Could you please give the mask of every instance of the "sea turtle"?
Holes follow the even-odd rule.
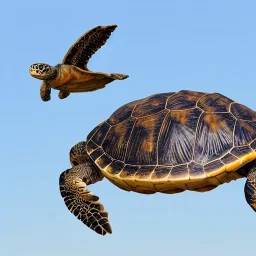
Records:
[[[70,93],[79,92],[87,92],[97,90],[105,87],[105,85],[115,80],[121,80],[126,79],[128,75],[113,73],[109,74],[98,72],[92,72],[87,68],[87,64],[91,56],[100,48],[104,45],[106,41],[118,25],[111,25],[107,26],[98,26],[90,30],[81,36],[70,48],[66,54],[61,64],[58,64],[54,67],[44,63],[31,64],[29,71],[32,77],[43,80],[40,90],[40,96],[43,101],[50,101],[51,88],[59,90],[59,98],[63,99],[69,96]]]
[[[245,198],[254,211],[256,211],[256,112],[218,93],[206,93],[182,90],[176,93],[168,93],[156,94],[140,100],[134,101],[123,106],[117,110],[105,121],[100,124],[89,133],[87,140],[79,143],[72,147],[70,153],[70,160],[72,167],[61,174],[59,179],[60,191],[66,205],[71,212],[86,225],[101,235],[112,232],[108,219],[108,215],[98,198],[89,191],[85,186],[101,180],[105,177],[114,184],[124,190],[147,194],[159,192],[171,194],[182,192],[186,190],[202,192],[209,191],[224,183],[241,178],[246,177],[245,190]]]

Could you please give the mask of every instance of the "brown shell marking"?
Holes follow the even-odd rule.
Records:
[[[164,166],[160,166],[156,167],[151,176],[151,179],[152,181],[167,180],[169,175],[170,175],[170,173],[172,169],[172,167]]]
[[[256,157],[256,152],[252,150],[249,146],[242,146],[244,147],[239,147],[232,149],[231,153],[236,156],[239,157],[239,158],[243,164],[245,164],[255,159]]]
[[[124,105],[115,111],[110,117],[107,121],[110,125],[115,125],[124,121],[130,117],[132,113],[134,108],[139,101],[140,100],[137,100]]]
[[[233,146],[233,132],[235,123],[235,119],[228,113],[204,113],[199,121],[199,123],[196,138],[195,147],[195,151],[194,160],[199,163],[206,163],[211,161],[221,156],[230,150]]]
[[[104,152],[102,148],[100,146],[99,148],[93,151],[90,155],[90,157],[91,157],[93,161],[95,161],[102,155],[103,155]]]
[[[197,106],[199,107],[206,112],[228,112],[230,106],[234,101],[218,93],[214,93],[203,97],[198,101]]]
[[[224,163],[219,160],[215,160],[215,161],[209,163],[204,166],[204,170],[207,177],[213,177],[225,171],[226,169],[225,165],[224,164]]]
[[[125,163],[133,165],[151,165],[157,163],[157,146],[158,136],[161,126],[161,124],[166,115],[167,110],[154,115],[138,119],[135,124],[133,131],[129,140]]]
[[[155,193],[154,185],[150,182],[150,177],[155,167],[147,166],[142,167],[126,165],[122,168],[121,172],[117,173],[116,172],[114,176],[111,176],[112,182],[116,183],[117,179],[121,179],[122,181],[125,185],[125,189],[129,191],[134,191],[140,193],[150,194]],[[113,174],[113,172],[110,166],[106,169],[108,178],[109,174]],[[120,181],[117,185],[120,187]]]
[[[241,165],[242,163],[241,159],[240,159],[234,155],[230,153],[226,154],[223,158],[222,156],[221,160],[225,165],[226,171],[230,172],[231,171],[238,169]]]
[[[107,153],[115,159],[120,159],[118,160],[124,161],[129,140],[129,138],[131,135],[136,119],[132,117],[130,117],[130,118],[116,125],[111,127],[108,132],[102,145],[102,146],[106,152]]]
[[[173,168],[172,168],[168,178],[169,181],[177,181],[175,182],[187,180],[189,179],[189,170],[187,164],[183,165],[174,166]]]
[[[122,161],[114,160],[107,168],[107,172],[111,174],[116,175],[120,173],[123,169],[125,165]]]
[[[250,121],[256,121],[256,115],[255,111],[254,111],[247,107],[243,105],[238,103],[235,103],[231,105],[231,113],[239,119]]]
[[[193,180],[194,179],[202,179],[206,177],[206,175],[204,171],[204,169],[202,165],[195,162],[192,162],[188,164],[189,174],[189,179]]]
[[[175,120],[178,124],[179,123],[183,125],[187,125],[189,118],[190,111],[186,110],[182,111],[171,111],[170,113],[171,119]]]
[[[90,141],[92,140],[88,141],[87,145],[86,148],[87,146],[87,151],[89,155],[94,151],[100,147],[92,141]]]
[[[236,124],[234,135],[234,146],[242,146],[247,145],[256,138],[256,122],[254,121],[250,121],[238,120]]]
[[[202,111],[198,109],[190,109],[192,110],[174,111],[170,111],[167,115],[164,121],[163,120],[161,131],[159,135],[158,148],[158,165],[173,165],[182,164],[191,161],[193,152],[193,148],[195,143],[195,133],[199,117]],[[179,152],[179,154],[176,153]]]
[[[99,128],[96,133],[92,136],[91,140],[93,140],[93,142],[100,146],[101,146],[103,142],[105,139],[106,135],[108,132],[111,126],[108,123],[104,122]]]
[[[199,104],[206,111],[211,112],[214,100],[217,113],[204,113],[194,105],[189,105],[183,102],[187,109],[168,110],[163,108],[163,103],[157,105],[157,101],[149,107],[149,97],[141,101],[128,104],[122,109],[122,107],[105,123],[100,126],[88,145],[88,152],[102,170],[108,179],[120,188],[141,193],[152,193],[156,192],[171,193],[177,193],[188,189],[195,191],[208,191],[223,183],[243,177],[235,171],[256,158],[256,123],[251,112],[245,112],[246,108],[241,107],[227,98],[220,100],[221,96],[211,95],[204,96],[191,93],[193,104]],[[190,97],[184,92],[180,92],[167,97],[167,103],[171,104],[171,99],[176,100],[176,107],[181,97]],[[127,153],[126,157],[116,154],[111,149]],[[107,153],[108,140],[116,141],[109,148]],[[171,148],[166,144],[169,140],[175,147]],[[226,112],[228,107],[232,110],[232,114]],[[195,144],[195,155],[193,160],[193,149]],[[147,110],[147,115],[139,116]],[[130,117],[134,112],[137,117]],[[113,155],[120,161],[112,159]],[[176,131],[175,135],[169,132]],[[98,143],[104,148],[98,147]],[[238,118],[243,116],[243,120]]]
[[[120,178],[127,179],[133,179],[134,176],[137,171],[139,170],[140,166],[136,165],[134,166],[130,165],[126,165],[123,169],[121,173],[120,174]]]
[[[204,120],[205,124],[209,127],[211,132],[217,133],[219,129],[230,130],[228,131],[232,132],[229,128],[225,119],[221,119],[223,118],[217,114],[206,114],[204,118]]]
[[[142,100],[137,104],[134,110],[132,115],[135,117],[146,117],[144,116],[155,114],[165,109],[165,105],[167,98],[175,94],[173,93],[162,93],[164,94],[159,94],[153,95]]]
[[[110,165],[113,161],[113,160],[109,158],[106,154],[101,155],[96,161],[95,161],[98,166],[102,169],[103,169]]]
[[[167,109],[172,110],[181,110],[195,108],[196,106],[197,101],[203,96],[206,95],[205,93],[189,91],[183,90],[168,98],[170,99],[167,100],[166,107]]]

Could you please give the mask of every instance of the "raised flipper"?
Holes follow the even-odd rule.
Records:
[[[90,70],[87,68],[87,64],[92,55],[105,44],[105,43],[110,36],[112,32],[116,29],[117,25],[109,25],[107,26],[98,26],[88,31],[81,36],[70,48],[66,54],[62,62],[64,64],[66,64],[73,65],[85,70]]]
[[[69,92],[65,91],[63,91],[61,90],[58,95],[58,96],[60,99],[64,99],[66,98],[71,94]]]
[[[92,184],[101,179],[97,174],[95,174],[91,168],[91,166],[86,163],[75,166],[63,172],[60,176],[59,183],[61,195],[64,199],[65,204],[72,213],[87,226],[99,234],[104,235],[108,233],[113,233],[108,219],[108,213],[104,211],[103,205],[99,202],[99,198],[96,196],[86,188],[86,184]]]
[[[116,80],[123,80],[129,77],[128,75],[115,73],[111,73],[110,76],[112,78]]]
[[[41,86],[40,89],[40,96],[43,101],[45,101],[45,102],[50,100],[51,98],[51,88],[47,83],[46,81],[43,81]]]
[[[255,212],[256,210],[256,167],[253,167],[249,172],[247,178],[247,179],[244,190],[245,194],[245,197],[247,202]]]

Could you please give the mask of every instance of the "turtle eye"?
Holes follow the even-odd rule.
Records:
[[[43,65],[39,65],[39,69],[42,70],[43,69]]]

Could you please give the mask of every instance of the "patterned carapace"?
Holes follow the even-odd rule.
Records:
[[[180,192],[184,190],[209,190],[223,183],[242,177],[235,171],[245,164],[255,159],[256,139],[256,115],[254,111],[218,93],[211,94],[191,91],[182,91],[175,93],[168,93],[158,94],[126,104],[113,113],[110,118],[94,129],[88,136],[87,151],[91,158],[98,166],[109,180],[124,189],[144,193],[164,192],[169,193]]]

